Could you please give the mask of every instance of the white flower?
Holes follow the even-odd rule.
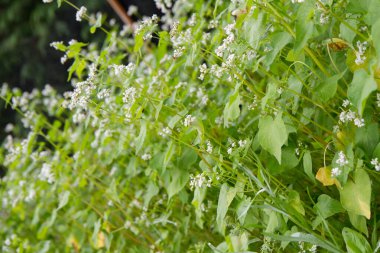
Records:
[[[55,181],[55,178],[53,173],[52,172],[51,165],[46,163],[45,162],[42,166],[41,171],[38,177],[40,180],[45,181],[46,181],[51,184],[52,183]]]
[[[76,19],[78,22],[82,21],[82,18],[86,15],[87,9],[87,8],[83,6],[77,11],[76,15]]]
[[[146,153],[142,155],[141,158],[146,161],[151,159],[152,158],[150,154]]]
[[[243,147],[247,144],[247,140],[240,140],[238,141],[239,147]]]
[[[351,102],[347,99],[346,98],[343,102],[342,107],[346,108],[347,106],[351,105]]]
[[[364,56],[365,52],[367,48],[367,44],[368,44],[366,41],[362,43],[363,42],[357,41],[357,45],[358,49],[355,53],[356,55],[355,63],[358,65],[363,64],[366,59],[366,56]]]
[[[159,131],[159,135],[163,137],[168,136],[166,135],[170,135],[172,134],[172,130],[168,127],[165,127],[165,129],[164,127],[160,133]]]
[[[203,82],[206,73],[208,72],[207,66],[204,62],[203,64],[199,66],[200,75],[199,75],[198,79],[202,80]]]
[[[211,187],[211,185],[212,179],[208,177],[208,179],[205,177],[203,173],[202,174],[198,174],[197,176],[190,175],[190,189],[193,190],[195,188],[201,188],[205,186],[207,187]]]
[[[340,168],[336,167],[331,170],[331,175],[334,177],[336,177],[340,175],[341,173],[341,172]]]
[[[130,16],[131,16],[138,13],[138,7],[134,5],[130,5],[128,8],[127,15]]]
[[[380,171],[380,164],[378,160],[378,158],[373,158],[371,161],[371,163],[375,168],[376,171]]]
[[[206,142],[207,147],[206,152],[211,154],[213,150],[213,147],[210,141],[208,139]]]
[[[8,123],[5,127],[5,132],[8,133],[12,131],[13,131],[14,127],[14,125],[10,123]]]
[[[57,50],[59,46],[59,45],[63,45],[63,42],[61,41],[54,41],[56,42],[52,42],[51,41],[50,46]]]
[[[364,121],[364,119],[360,118],[355,118],[354,120],[354,124],[358,127],[360,128],[361,127],[365,126]]]
[[[123,102],[130,105],[133,104],[136,98],[137,91],[136,88],[132,87],[130,87],[124,91],[123,96]]]
[[[380,93],[377,93],[377,102],[376,100],[377,103],[377,107],[380,107]]]
[[[195,120],[196,118],[191,115],[187,115],[185,118],[183,123],[185,127],[187,127],[191,125]]]
[[[337,158],[336,163],[340,166],[344,166],[348,164],[348,161],[345,155],[341,150],[338,154],[338,160]]]
[[[309,250],[309,252],[314,253],[318,252],[317,251],[317,245],[313,245]]]
[[[43,3],[49,3],[53,2],[53,0],[42,0]]]

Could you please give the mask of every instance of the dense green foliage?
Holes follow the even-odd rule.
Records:
[[[122,31],[104,28],[104,17],[86,15],[86,8],[78,8],[77,19],[90,21],[92,33],[106,33],[107,37],[103,44],[73,41],[66,43],[58,42],[51,44],[72,62],[67,75],[74,89],[61,96],[49,86],[29,93],[9,89],[4,85],[0,93],[2,99],[20,113],[22,125],[6,127],[9,134],[0,151],[0,161],[8,170],[1,182],[0,240],[4,241],[3,252],[315,252],[377,252],[380,245],[378,233],[380,150],[379,132],[380,22],[380,2],[376,0],[234,1],[177,1],[171,6],[171,1],[156,2],[164,14],[160,19],[156,16],[143,19],[133,30],[125,26]],[[28,136],[20,136],[21,126],[29,131]],[[65,0],[57,0],[58,5],[71,4]]]

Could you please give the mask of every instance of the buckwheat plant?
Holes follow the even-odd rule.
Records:
[[[302,252],[375,252],[379,249],[377,209],[378,205],[380,144],[379,131],[380,42],[380,3],[373,0],[290,1],[238,0],[233,1],[173,0],[154,1],[163,15],[142,18],[131,27],[121,27],[66,0],[44,1],[48,4],[70,4],[73,8],[73,17],[82,22],[89,22],[91,33],[104,33],[107,39],[102,43],[87,41],[53,42],[52,46],[62,53],[63,62],[69,63],[68,80],[71,90],[61,95],[50,86],[27,93],[4,84],[0,91],[2,106],[14,109],[18,114],[18,123],[5,129],[6,136],[0,149],[0,165],[5,174],[0,180],[0,237],[2,252]]]

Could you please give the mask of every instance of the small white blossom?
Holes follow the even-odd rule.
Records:
[[[159,131],[159,135],[163,137],[168,136],[166,135],[170,135],[172,134],[172,130],[168,127],[165,127],[165,129],[164,127],[160,133]]]
[[[83,6],[77,11],[76,15],[76,19],[78,22],[82,21],[82,18],[86,15],[87,9],[87,8]]]
[[[131,104],[133,104],[136,98],[137,91],[136,88],[132,87],[130,87],[126,89],[123,94],[123,102],[130,105]]]
[[[63,42],[61,41],[54,41],[56,42],[52,42],[51,41],[50,46],[57,50],[59,45],[63,45]]]
[[[203,82],[205,75],[206,75],[208,71],[207,66],[204,62],[203,64],[199,66],[200,75],[199,75],[198,79],[202,80]]]
[[[52,183],[55,181],[55,178],[53,173],[52,172],[51,165],[46,163],[45,162],[42,166],[41,171],[38,177],[40,180],[45,181],[46,181],[51,184]]]
[[[352,104],[351,103],[348,99],[345,99],[342,104],[342,107],[346,108],[347,107]]]
[[[324,13],[321,13],[320,17],[319,22],[324,25],[325,24],[329,23],[330,19],[329,15],[323,12]]]
[[[247,140],[240,140],[238,141],[239,147],[245,147],[247,143]]]
[[[183,55],[183,53],[185,49],[186,48],[182,46],[178,46],[180,47],[175,48],[173,54],[173,58],[176,59]]]
[[[310,253],[316,253],[317,251],[317,245],[312,245],[312,246],[309,250]]]
[[[195,120],[196,119],[195,117],[191,115],[187,115],[185,118],[183,123],[185,127],[187,127],[191,125]]]
[[[208,139],[206,142],[207,147],[206,152],[211,154],[213,150],[213,147],[210,141]]]
[[[380,171],[380,164],[378,160],[378,158],[373,158],[371,161],[371,163],[375,168],[376,171]]]
[[[338,154],[338,160],[337,158],[336,163],[340,166],[344,166],[348,164],[348,161],[345,155],[341,150]]]
[[[14,125],[10,123],[8,123],[5,127],[5,129],[4,129],[6,133],[12,132],[14,128]]]
[[[194,177],[193,175],[190,175],[190,189],[193,190],[195,188],[203,188],[204,186],[207,187],[211,187],[211,185],[212,179],[208,177],[208,178],[202,173],[203,174],[199,174]]]
[[[138,7],[134,5],[130,5],[128,8],[127,14],[128,16],[132,16],[138,13]]]
[[[53,0],[42,0],[43,3],[49,3],[53,2]]]
[[[341,173],[341,169],[337,167],[333,168],[331,171],[331,175],[334,177],[336,177],[340,175]]]
[[[365,62],[366,58],[366,56],[364,56],[365,52],[367,48],[367,44],[368,44],[366,41],[362,43],[363,42],[357,41],[357,45],[358,49],[355,53],[356,57],[355,62],[357,65],[363,64]]]
[[[365,126],[364,119],[360,118],[355,118],[354,120],[354,124],[358,127],[360,128],[364,126]]]
[[[380,107],[380,93],[377,93],[377,102],[376,100],[377,103],[377,107]]]
[[[152,158],[150,154],[146,153],[142,155],[141,158],[146,161],[151,159]]]
[[[68,58],[67,54],[64,54],[60,59],[61,64],[65,64]]]

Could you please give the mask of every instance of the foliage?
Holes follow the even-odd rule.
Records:
[[[67,3],[78,9],[77,19],[90,21],[92,32],[103,32],[108,35],[103,44],[73,41],[69,43],[57,42],[52,45],[73,61],[67,75],[74,89],[62,96],[49,86],[29,93],[9,89],[4,84],[0,95],[7,105],[20,112],[22,125],[7,128],[10,133],[0,152],[0,161],[9,170],[1,182],[2,209],[0,215],[0,232],[4,252],[185,252],[375,252],[379,249],[377,216],[380,147],[378,122],[380,102],[379,87],[379,19],[380,3],[374,0],[236,1],[175,1],[156,2],[164,14],[160,19],[155,16],[141,20],[134,29],[105,28],[105,18],[86,15],[86,10],[63,0],[57,4]],[[20,135],[21,127],[30,130],[27,136]]]

